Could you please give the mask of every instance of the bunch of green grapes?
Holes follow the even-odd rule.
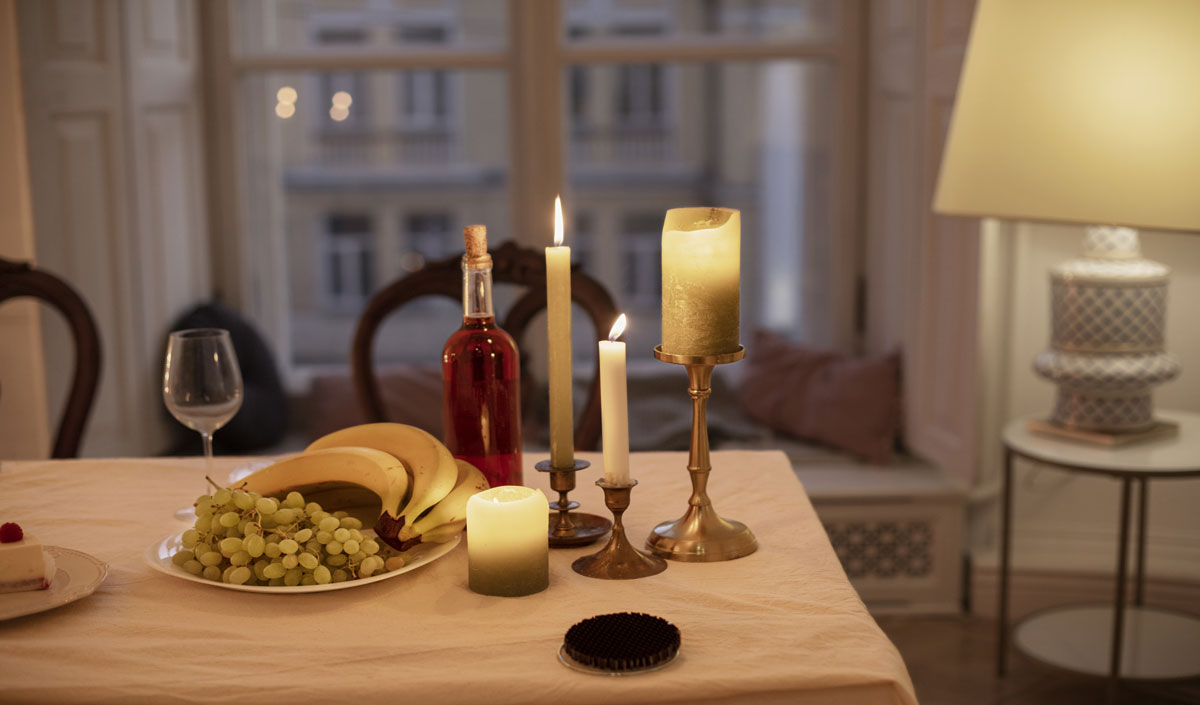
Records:
[[[282,501],[256,493],[222,488],[210,495],[200,496],[195,503],[196,522],[182,537],[182,548],[172,555],[173,563],[189,573],[215,581],[237,584],[280,586],[319,585],[363,578],[402,567],[405,559],[362,532],[362,522],[342,511],[325,512],[317,502],[307,502],[299,492],[290,492]]]

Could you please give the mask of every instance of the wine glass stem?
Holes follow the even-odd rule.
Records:
[[[203,443],[203,448],[206,461],[206,474],[209,478],[213,475],[213,471],[212,467],[213,463],[212,436],[211,432],[201,432]],[[207,483],[205,486],[207,490]]]

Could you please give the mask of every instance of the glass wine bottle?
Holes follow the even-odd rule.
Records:
[[[482,471],[492,486],[523,484],[519,352],[511,336],[496,324],[492,298],[492,260],[487,250],[485,225],[471,225],[463,229],[466,251],[463,260],[463,326],[446,341],[443,351],[443,415],[445,443],[455,457],[472,463]]]

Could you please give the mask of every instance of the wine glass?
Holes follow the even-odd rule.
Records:
[[[208,476],[212,475],[212,437],[214,432],[226,424],[238,411],[242,404],[243,382],[235,351],[228,330],[214,328],[199,328],[170,332],[164,366],[163,381],[163,396],[166,407],[177,420],[201,434]],[[191,507],[176,512],[176,517],[185,520],[194,519]]]

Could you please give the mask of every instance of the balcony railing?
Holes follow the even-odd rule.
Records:
[[[571,156],[576,164],[594,166],[609,165],[616,166],[660,164],[674,160],[677,156],[673,130],[665,125],[641,126],[584,126],[574,128],[571,135]]]

